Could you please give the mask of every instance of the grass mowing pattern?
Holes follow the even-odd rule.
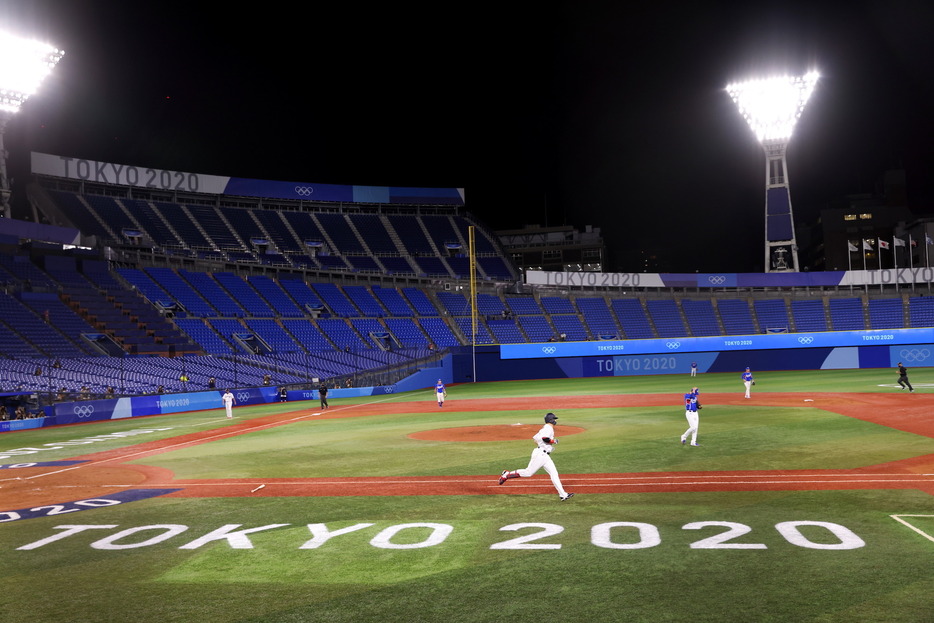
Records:
[[[934,543],[888,517],[894,513],[934,515],[934,497],[919,490],[877,490],[582,494],[563,504],[553,495],[522,494],[462,496],[154,499],[89,511],[0,524],[0,540],[9,590],[0,593],[0,612],[4,621],[448,621],[928,621],[934,578],[931,556]],[[554,458],[562,474],[783,469],[845,469],[934,454],[934,440],[813,408],[709,405],[701,414],[700,448],[683,448],[676,440],[687,426],[678,403],[686,376],[487,384],[452,388],[444,411],[328,420],[308,420],[137,460],[175,470],[178,478],[303,477],[490,474],[526,464],[531,442],[430,443],[406,437],[412,430],[541,421],[541,412],[463,411],[457,399],[514,396],[671,393],[671,407],[565,409],[559,422],[588,430],[563,439]],[[173,430],[42,452],[44,460],[55,460],[229,424],[214,417],[219,411],[28,432],[0,440],[15,448],[149,426]],[[871,371],[757,374],[757,388],[773,391],[862,391]],[[842,526],[865,542],[855,549],[816,549],[792,544],[775,526],[792,521],[815,521]],[[372,543],[383,532],[412,522],[449,525],[453,532],[438,546],[391,550]],[[593,528],[615,521],[654,526],[661,542],[638,549],[614,549],[593,544]],[[726,530],[722,527],[684,528],[695,522],[733,522],[751,529],[727,543],[766,546],[753,549],[697,549],[691,545]],[[288,524],[248,535],[249,548],[239,549],[220,539],[188,550],[182,547],[224,526],[255,527]],[[528,543],[549,549],[490,549],[494,544],[538,532],[543,528],[502,529],[513,524],[549,524],[561,531]],[[323,524],[331,530],[372,523],[310,549],[301,549],[314,535],[307,524]],[[30,550],[16,549],[59,533],[60,525],[106,525]],[[697,377],[703,391],[743,391],[736,378]],[[824,527],[802,526],[799,531],[812,543],[833,546],[840,541]],[[607,529],[616,545],[639,544],[639,531],[632,525]],[[398,531],[388,542],[399,545],[419,543],[431,529],[414,527]],[[237,409],[238,420],[296,408],[297,404]],[[146,547],[130,547],[165,531],[165,525],[184,526],[182,533]],[[101,549],[101,540],[122,530],[148,527],[110,543],[126,549]],[[934,520],[921,518],[914,525],[930,529]],[[923,383],[924,371],[912,372],[913,384]],[[815,378],[828,378],[827,386],[817,389]]]

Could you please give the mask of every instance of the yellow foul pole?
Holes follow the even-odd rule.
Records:
[[[472,321],[471,324],[472,333],[471,340],[473,347],[473,381],[477,382],[476,371],[476,355],[475,350],[478,318],[476,284],[476,267],[475,244],[475,226],[468,226],[468,232],[469,246],[468,250],[469,258],[469,271],[471,314]]]

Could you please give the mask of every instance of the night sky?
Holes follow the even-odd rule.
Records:
[[[641,271],[643,254],[653,257],[652,272],[762,271],[765,155],[723,88],[735,79],[818,70],[823,75],[790,143],[787,164],[797,225],[815,220],[820,210],[846,194],[874,192],[885,169],[902,168],[907,172],[909,205],[919,215],[934,213],[934,159],[930,145],[934,91],[934,6],[929,2],[860,2],[758,7],[759,3],[669,3],[636,10],[620,2],[487,3],[308,6],[295,11],[254,3],[210,11],[193,2],[37,0],[0,2],[0,27],[55,43],[67,53],[43,89],[8,126],[6,141],[16,193],[27,176],[29,151],[156,168],[264,179],[359,185],[465,187],[468,210],[495,229],[532,223],[600,227],[612,253],[608,270]]]

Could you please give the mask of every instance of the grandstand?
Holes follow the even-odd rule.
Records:
[[[35,404],[100,396],[179,392],[204,388],[211,377],[220,386],[259,385],[268,374],[276,385],[301,387],[326,382],[359,384],[435,360],[447,349],[470,345],[750,335],[777,332],[817,332],[909,328],[934,325],[934,299],[912,292],[844,288],[696,290],[684,288],[564,288],[518,285],[518,273],[492,234],[459,207],[442,203],[342,203],[280,200],[272,203],[220,194],[169,193],[39,175],[32,200],[52,223],[78,230],[86,245],[73,249],[6,236],[0,246],[0,276],[7,290],[0,295],[0,389],[10,393],[37,394]],[[471,226],[475,227],[478,293],[473,306],[466,280],[470,267],[466,251]]]

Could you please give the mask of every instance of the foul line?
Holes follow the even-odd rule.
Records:
[[[904,515],[890,515],[890,517],[901,523],[934,543],[934,537],[905,521],[900,517],[911,517],[934,518],[934,515],[902,514]]]
[[[225,431],[212,436],[169,445],[155,450],[144,450],[136,452],[130,452],[117,457],[89,461],[75,466],[22,478],[22,480],[29,480],[69,472],[81,468],[94,466],[115,461],[125,462],[137,456],[163,453],[175,450],[185,446],[193,445],[259,431],[291,423],[316,416],[322,413],[309,413],[291,418],[263,425],[259,425],[248,430]],[[403,395],[399,394],[383,399],[365,403],[336,407],[335,412],[390,401]]]

